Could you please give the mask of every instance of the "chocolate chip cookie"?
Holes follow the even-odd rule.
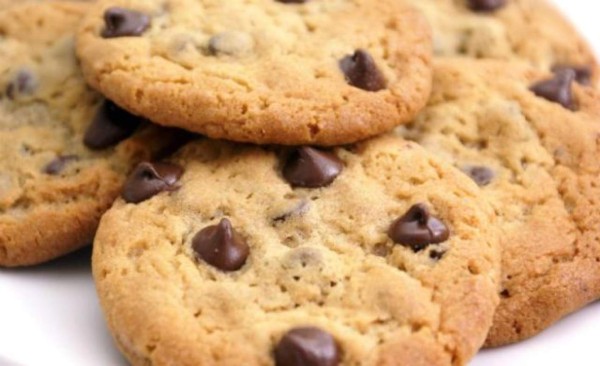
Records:
[[[492,202],[499,217],[498,225],[502,231],[503,277],[502,298],[486,345],[494,346],[517,341],[538,333],[563,316],[600,297],[600,118],[600,95],[592,88],[578,81],[576,70],[560,70],[553,73],[537,71],[524,65],[499,61],[471,61],[463,59],[446,59],[436,61],[432,99],[414,123],[399,132],[453,163],[481,186],[487,200]]]
[[[77,65],[74,47],[75,28],[89,5],[82,3],[57,1],[13,6],[0,13],[0,26],[3,36],[0,45],[0,187],[0,266],[32,265],[57,257],[91,242],[100,217],[119,193],[122,184],[130,169],[140,161],[147,159],[167,144],[173,131],[158,131],[154,128],[141,128],[146,122],[122,110],[86,87]]]
[[[432,46],[429,27],[419,13],[407,6],[403,0],[336,0],[330,1],[232,0],[228,1],[182,0],[153,1],[105,0],[99,2],[85,19],[78,37],[78,51],[86,79],[95,88],[124,108],[160,124],[180,127],[216,138],[257,143],[332,145],[355,142],[383,132],[411,119],[426,102],[430,89],[431,78],[430,57]]]
[[[173,160],[140,164],[125,183],[122,196],[103,218],[94,244],[93,271],[101,303],[117,344],[133,364],[226,365],[398,365],[398,360],[407,365],[463,365],[478,350],[488,331],[498,299],[499,256],[493,213],[473,182],[456,169],[429,154],[415,144],[391,135],[354,145],[330,150],[306,146],[288,149],[268,148],[209,140],[197,141],[183,148]]]
[[[410,0],[412,4],[421,10],[433,27],[435,53],[439,56],[449,56],[464,55],[480,59],[487,58],[510,60],[523,60],[544,71],[567,67],[576,68],[579,80],[587,82],[597,79],[597,65],[593,52],[586,42],[571,24],[546,0]]]

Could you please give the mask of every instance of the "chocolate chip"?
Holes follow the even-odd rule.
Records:
[[[531,86],[530,90],[538,96],[561,105],[566,108],[572,110],[576,107],[573,99],[571,86],[576,76],[575,71],[568,69],[555,72],[555,76],[551,79],[541,81]]]
[[[340,69],[344,72],[347,82],[351,85],[364,90],[375,92],[385,88],[386,84],[385,78],[375,63],[371,55],[367,51],[359,49],[353,55],[349,55],[343,58],[340,62]]]
[[[193,239],[192,247],[199,258],[211,265],[223,271],[237,271],[244,265],[249,255],[249,247],[245,240],[233,229],[231,223],[228,219],[225,218],[217,225],[207,227],[198,232]]]
[[[433,260],[437,261],[441,260],[446,253],[446,251],[444,250],[438,250],[434,249],[429,252],[429,257]]]
[[[572,65],[558,64],[560,65],[555,65],[552,69],[553,72],[556,73],[564,72],[566,70],[571,70],[575,72],[575,81],[582,85],[590,85],[592,77],[592,68],[586,65]]]
[[[111,7],[104,12],[105,27],[102,33],[102,37],[107,38],[130,36],[140,36],[150,25],[150,17],[143,13],[133,10],[120,7]]]
[[[13,79],[8,85],[6,89],[6,94],[9,99],[13,100],[19,95],[28,95],[32,94],[36,89],[38,85],[37,80],[35,76],[30,70],[22,69],[17,72]]]
[[[494,171],[487,167],[483,166],[470,166],[463,169],[463,170],[469,177],[481,187],[489,185],[492,181],[494,179],[495,175]]]
[[[56,175],[60,174],[68,163],[74,161],[78,160],[78,156],[74,155],[66,155],[64,156],[58,156],[44,167],[42,171],[47,174],[52,175]]]
[[[93,120],[87,130],[84,137],[84,144],[91,149],[103,149],[114,145],[118,143],[132,135],[138,127],[144,120],[127,112],[119,107],[111,101],[106,100],[98,110]]]
[[[178,182],[184,170],[179,166],[169,163],[156,163],[142,162],[136,167],[127,179],[122,190],[122,196],[125,201],[129,203],[138,203],[148,199],[161,192],[166,191],[173,191],[179,188]]]
[[[412,206],[405,215],[393,222],[389,230],[388,235],[395,243],[410,247],[416,252],[420,251],[429,245],[444,242],[449,238],[449,231],[445,224],[431,215],[427,207],[424,204],[420,203]]]
[[[290,330],[284,335],[277,345],[274,353],[276,366],[337,366],[340,362],[340,353],[339,348],[334,338],[329,334],[316,327],[303,327]]]
[[[494,11],[506,5],[506,0],[468,0],[468,4],[469,8],[475,11],[480,12],[487,12]]]
[[[343,163],[337,156],[332,153],[320,150],[310,147],[298,147],[289,156],[283,168],[283,175],[286,180],[294,186],[312,188],[317,188],[326,186],[332,183],[343,170]]]

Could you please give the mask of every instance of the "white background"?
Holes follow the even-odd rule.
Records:
[[[31,366],[44,365],[79,366],[120,366],[126,364],[114,347],[107,331],[97,302],[88,264],[91,251],[85,250],[60,260],[31,269],[11,270],[0,270],[0,366]],[[600,346],[600,303],[596,303],[563,320],[534,339],[511,346],[482,352],[472,361],[471,366],[523,366],[542,365],[547,366],[570,365],[584,366],[600,365],[600,358],[597,350]],[[600,51],[600,40],[597,36],[600,29],[600,12],[594,10],[599,8],[596,2],[580,0],[555,0],[594,45]]]

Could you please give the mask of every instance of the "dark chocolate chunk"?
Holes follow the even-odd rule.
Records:
[[[332,183],[343,170],[343,163],[337,156],[332,153],[320,150],[310,147],[298,147],[289,156],[283,168],[283,175],[286,180],[294,186],[312,188],[324,187]]]
[[[143,118],[135,116],[117,106],[113,102],[106,100],[98,110],[95,116],[87,130],[84,137],[84,143],[88,148],[95,149],[103,149],[114,145],[131,136],[142,122],[144,122]]]
[[[427,207],[424,204],[420,203],[412,206],[405,215],[393,222],[389,230],[388,235],[395,243],[410,247],[416,252],[421,251],[429,245],[444,242],[449,238],[449,231],[445,224],[431,215]]]
[[[344,74],[346,79],[349,84],[358,88],[369,91],[378,91],[386,87],[386,81],[383,75],[375,63],[371,55],[367,51],[359,49],[353,55],[349,55],[340,60],[340,67]]]
[[[303,327],[290,330],[284,335],[277,345],[274,352],[276,366],[337,366],[340,362],[340,350],[334,338],[329,334],[320,329],[313,327]]]
[[[64,156],[59,156],[54,159],[43,168],[43,172],[49,175],[57,175],[61,173],[68,163],[74,161],[78,160],[78,156],[74,155],[66,155]]]
[[[469,177],[481,187],[489,185],[492,181],[494,179],[495,175],[494,171],[487,167],[483,166],[470,166],[463,169],[463,170]]]
[[[572,89],[572,84],[576,76],[575,71],[568,69],[562,70],[555,73],[555,76],[551,79],[541,81],[531,86],[530,90],[538,96],[561,105],[566,108],[571,110],[575,109],[575,104],[573,100]]]
[[[468,4],[469,8],[475,11],[480,12],[489,12],[494,11],[506,5],[506,0],[468,0]]]
[[[571,70],[575,72],[575,81],[582,85],[586,85],[586,86],[591,84],[592,74],[592,67],[585,65],[572,65],[561,64],[553,66],[552,70],[555,73],[559,73],[565,70]]]
[[[6,94],[9,99],[13,100],[19,95],[28,95],[33,94],[37,87],[38,83],[35,76],[30,70],[22,69],[17,72],[13,79],[8,85],[6,89]]]
[[[166,191],[173,191],[179,188],[178,182],[184,170],[179,166],[174,164],[158,162],[156,163],[142,162],[136,167],[127,179],[122,190],[122,196],[125,201],[129,203],[138,203],[148,199],[161,192]]]
[[[217,225],[207,227],[198,232],[193,239],[192,243],[192,247],[199,258],[222,271],[237,271],[244,265],[249,255],[249,247],[245,240],[233,229],[230,221],[226,217]]]
[[[139,36],[150,27],[150,17],[143,13],[133,10],[120,7],[111,7],[104,12],[105,27],[102,33],[102,37],[107,38],[131,36]]]

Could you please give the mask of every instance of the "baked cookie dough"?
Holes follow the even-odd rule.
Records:
[[[436,56],[465,56],[480,59],[499,59],[515,62],[525,62],[543,71],[548,71],[568,67],[577,69],[577,78],[584,83],[594,83],[598,78],[597,63],[592,49],[565,17],[548,0],[410,0],[410,3],[423,12],[433,29],[434,47]]]
[[[398,130],[401,135],[415,141],[462,170],[481,186],[485,200],[492,203],[499,218],[497,224],[502,232],[503,270],[502,298],[487,343],[489,347],[518,341],[536,334],[567,314],[600,297],[600,168],[600,96],[596,90],[577,82],[575,70],[563,70],[553,73],[536,70],[525,65],[505,62],[461,59],[439,59],[435,65],[433,93],[429,104],[414,122]]]
[[[90,4],[61,1],[15,5],[0,12],[0,27],[3,36],[0,47],[0,266],[16,266],[37,264],[59,256],[91,243],[101,215],[111,204],[120,191],[121,185],[131,168],[141,160],[149,159],[169,145],[177,134],[171,130],[142,127],[148,123],[120,109],[86,87],[77,64],[74,47],[74,30]]]
[[[426,102],[430,90],[431,76],[430,60],[432,49],[430,30],[423,17],[403,0],[313,0],[309,1],[245,0],[216,1],[212,0],[105,0],[98,2],[85,18],[78,36],[78,52],[86,79],[95,88],[122,107],[162,125],[175,126],[216,138],[263,144],[272,143],[287,145],[335,145],[353,142],[391,130],[395,126],[410,120]]]
[[[327,150],[305,147],[283,150],[205,140],[187,146],[171,161],[140,164],[126,182],[121,198],[103,218],[94,244],[93,271],[101,304],[117,344],[133,365],[398,365],[464,365],[484,342],[498,299],[499,256],[493,212],[472,180],[414,144],[392,136],[385,136],[352,146]]]

